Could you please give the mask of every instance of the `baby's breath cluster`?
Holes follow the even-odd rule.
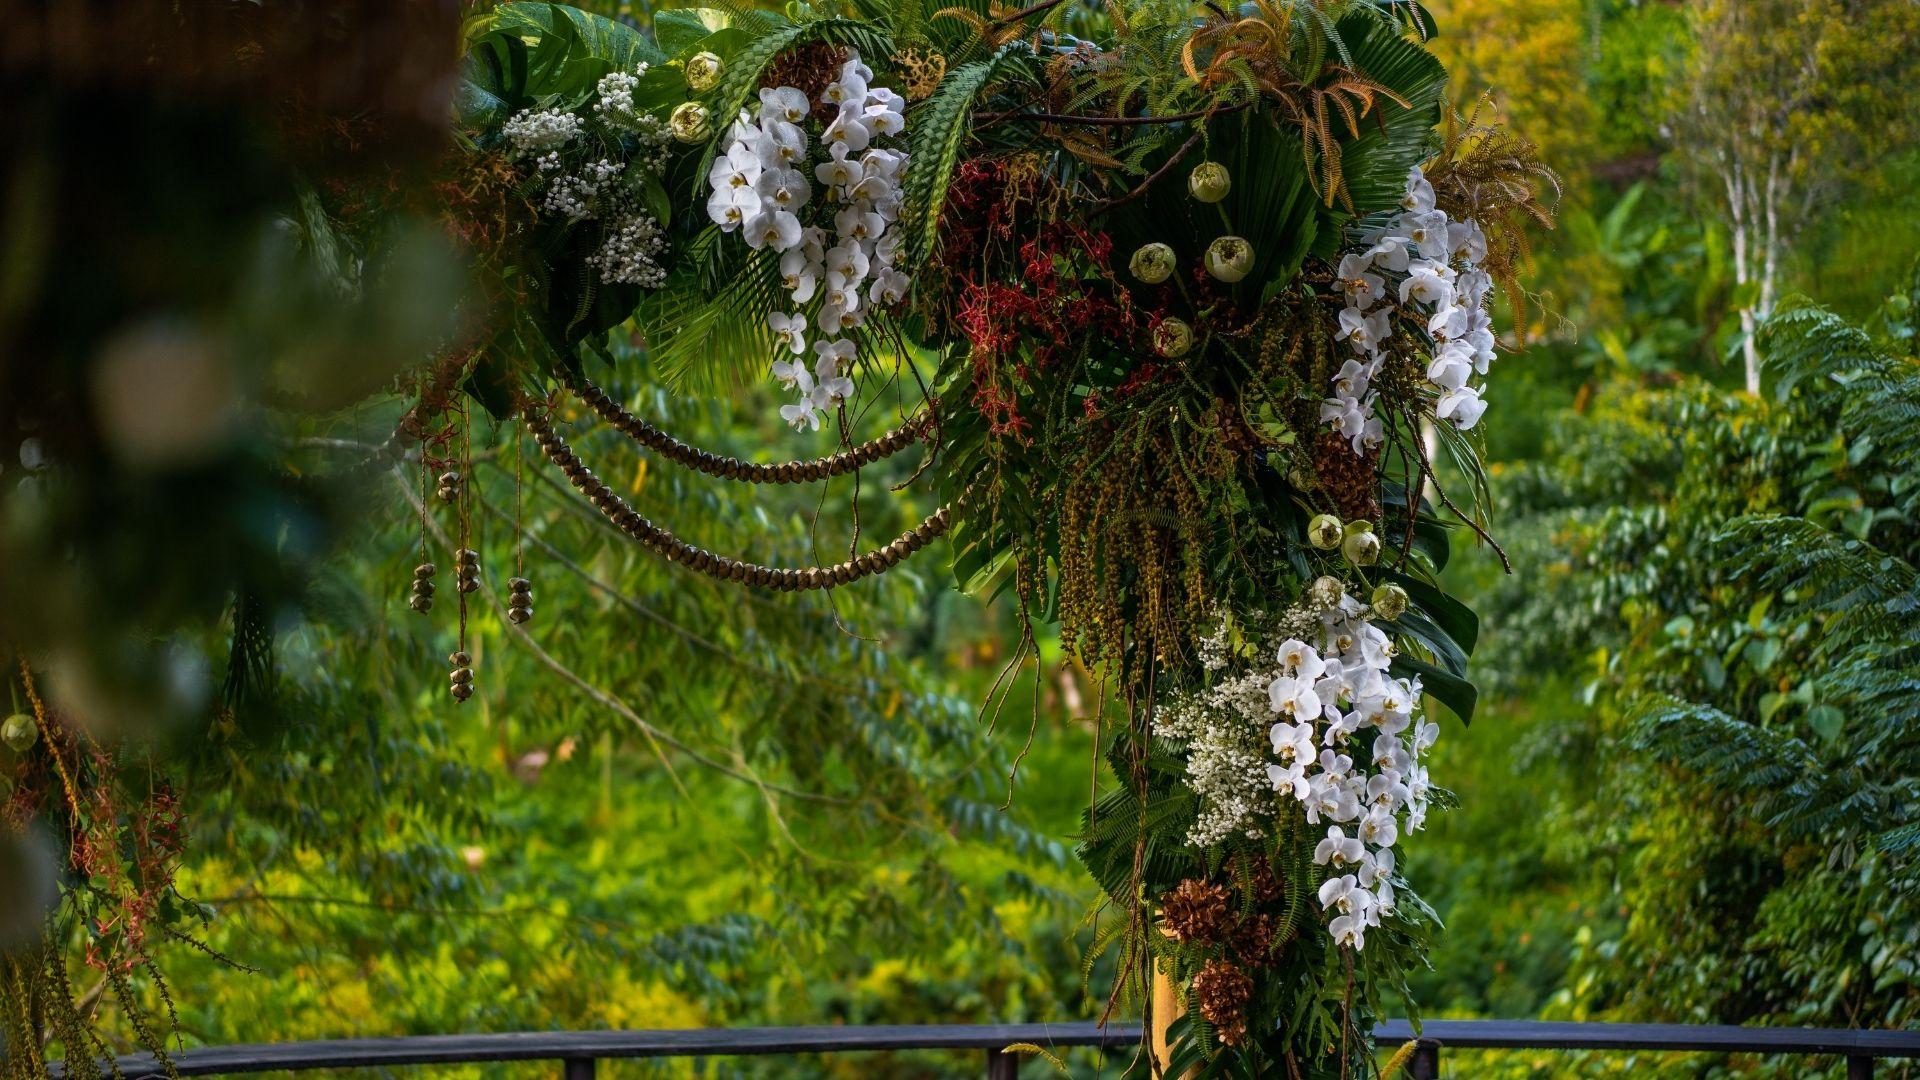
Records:
[[[671,140],[667,125],[638,106],[634,95],[648,66],[642,62],[634,71],[614,71],[601,78],[584,115],[557,109],[526,110],[512,116],[500,128],[509,157],[530,166],[541,213],[570,225],[593,223],[601,229],[601,244],[585,261],[607,283],[656,288],[665,283],[669,244],[660,222],[640,204],[639,191],[649,177],[656,179],[665,168]]]

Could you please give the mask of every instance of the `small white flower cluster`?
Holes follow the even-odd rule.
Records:
[[[502,134],[517,156],[540,156],[564,147],[580,134],[582,126],[580,118],[563,110],[548,109],[544,110],[525,110],[508,119],[502,127]]]
[[[1267,689],[1270,674],[1252,674],[1231,678],[1200,691],[1175,698],[1155,710],[1154,734],[1187,743],[1187,785],[1199,796],[1200,812],[1187,837],[1190,843],[1204,848],[1238,834],[1253,838],[1265,835],[1276,806],[1274,789],[1265,772],[1268,761],[1265,730],[1271,718]]]
[[[604,76],[597,85],[595,111],[604,123],[614,129],[635,134],[649,154],[643,161],[656,174],[664,168],[666,148],[671,137],[667,124],[641,110],[636,104],[633,95],[639,84],[639,78],[648,72],[648,64],[642,61],[633,73],[615,71]]]
[[[667,235],[653,215],[639,206],[631,184],[625,181],[632,164],[657,174],[664,168],[669,137],[665,124],[637,109],[633,95],[648,66],[642,62],[635,72],[612,72],[602,78],[597,87],[594,113],[607,128],[635,137],[638,152],[629,160],[600,159],[587,161],[569,172],[562,152],[569,151],[586,131],[582,117],[558,109],[525,110],[506,120],[501,129],[513,157],[531,159],[537,174],[547,179],[539,204],[542,211],[564,218],[570,225],[594,219],[605,224],[601,247],[585,260],[608,283],[657,288],[667,278],[662,259],[668,249]]]
[[[797,311],[769,315],[769,325],[781,347],[795,357],[805,357],[809,322],[820,331],[811,371],[802,360],[781,359],[772,365],[774,378],[800,397],[780,410],[783,419],[795,427],[818,428],[825,411],[854,393],[848,372],[857,353],[853,342],[840,336],[862,325],[872,305],[897,304],[907,295],[908,276],[895,268],[900,235],[889,230],[901,211],[900,184],[908,156],[877,142],[903,134],[905,100],[887,88],[872,85],[873,73],[855,53],[821,96],[837,113],[819,136],[825,159],[814,163],[810,139],[802,127],[813,107],[802,90],[786,86],[761,90],[757,118],[743,110],[709,171],[709,216],[726,233],[738,229],[750,248],[780,253],[780,273]],[[812,200],[815,179],[827,190],[824,204],[833,207],[832,228],[802,225],[801,214]]]
[[[1337,913],[1328,928],[1338,944],[1363,948],[1365,931],[1394,910],[1394,845],[1403,826],[1412,832],[1425,826],[1430,784],[1418,757],[1437,740],[1438,726],[1417,716],[1421,691],[1418,680],[1395,679],[1387,674],[1395,649],[1387,635],[1367,621],[1368,608],[1343,595],[1338,606],[1322,614],[1319,648],[1295,638],[1282,643],[1278,652],[1281,674],[1267,685],[1271,710],[1283,718],[1269,729],[1273,760],[1266,768],[1272,788],[1301,802],[1310,825],[1330,821],[1326,838],[1317,845],[1314,862],[1331,867],[1331,875],[1318,892],[1324,910]],[[1369,759],[1357,764],[1351,752],[1368,729],[1372,730]]]
[[[646,288],[657,288],[664,284],[667,272],[660,262],[668,247],[666,235],[652,215],[642,211],[634,211],[613,220],[599,251],[584,261],[598,270],[605,281],[616,284],[636,285]]]
[[[1335,338],[1347,341],[1360,358],[1347,360],[1333,378],[1332,395],[1322,403],[1321,419],[1347,438],[1356,455],[1383,442],[1383,428],[1374,408],[1377,396],[1370,383],[1378,376],[1395,315],[1421,315],[1435,345],[1427,375],[1438,395],[1434,414],[1463,430],[1473,428],[1486,409],[1478,387],[1467,382],[1472,373],[1485,374],[1495,357],[1495,339],[1487,306],[1493,280],[1480,266],[1488,254],[1485,231],[1471,220],[1452,221],[1435,204],[1432,186],[1417,167],[1411,170],[1399,213],[1383,227],[1362,236],[1367,249],[1345,255],[1337,270],[1338,286],[1346,297]]]

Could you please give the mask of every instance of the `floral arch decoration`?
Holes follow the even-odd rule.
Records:
[[[830,590],[894,567],[944,536],[958,586],[1011,594],[1029,629],[1043,619],[1126,707],[1103,744],[1115,783],[1088,808],[1078,854],[1105,894],[1093,948],[1121,954],[1109,1007],[1139,999],[1156,972],[1174,988],[1180,1018],[1156,1017],[1169,1045],[1134,1062],[1143,1074],[1334,1076],[1372,1069],[1367,1026],[1436,928],[1394,854],[1436,799],[1422,759],[1440,731],[1425,701],[1470,718],[1475,614],[1437,585],[1457,533],[1483,539],[1484,482],[1473,443],[1499,347],[1490,311],[1499,296],[1523,310],[1527,227],[1548,224],[1552,177],[1521,138],[1449,107],[1430,14],[1408,0],[1254,0],[1235,9],[1155,0],[936,7],[916,0],[849,0],[841,5],[665,10],[647,31],[558,4],[506,3],[470,21],[459,117],[461,168],[449,216],[482,265],[490,313],[482,332],[429,371],[393,445],[419,444],[442,499],[464,500],[456,434],[465,399],[524,424],[552,465],[631,540],[693,571],[753,589]],[[913,528],[838,565],[775,568],[707,551],[642,516],[582,461],[550,414],[564,393],[655,460],[735,483],[809,484],[911,451],[941,507]],[[621,328],[645,338],[647,362],[672,384],[709,389],[737,377],[771,380],[800,443],[834,429],[839,450],[785,461],[744,461],[687,445],[594,384]],[[918,386],[886,432],[866,431],[881,386]],[[460,541],[456,601],[478,587],[479,558]],[[449,688],[465,701],[475,676],[462,633]],[[533,619],[531,582],[509,580],[509,618]],[[431,610],[436,568],[422,561],[410,602]]]

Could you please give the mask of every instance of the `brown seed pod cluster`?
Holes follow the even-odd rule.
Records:
[[[1221,1042],[1229,1047],[1241,1045],[1248,1032],[1245,1008],[1253,993],[1253,980],[1234,963],[1220,958],[1207,962],[1195,976],[1192,985],[1192,995],[1202,1015],[1214,1029]]]
[[[1222,886],[1197,879],[1186,879],[1161,899],[1162,926],[1172,939],[1182,943],[1211,943],[1223,940],[1231,924],[1232,912],[1229,891]]]
[[[460,472],[453,470],[449,470],[441,473],[437,480],[436,494],[439,499],[446,503],[451,504],[458,500],[464,487],[464,478]]]

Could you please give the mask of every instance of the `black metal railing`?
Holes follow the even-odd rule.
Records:
[[[547,1060],[559,1063],[564,1080],[593,1080],[598,1061],[625,1058],[711,1057],[937,1050],[982,1052],[988,1080],[1014,1080],[1021,1058],[1005,1049],[1017,1043],[1051,1048],[1096,1047],[1119,1052],[1139,1044],[1139,1025],[1047,1024],[759,1028],[556,1032],[398,1037],[229,1046],[187,1050],[170,1056],[179,1075],[198,1076],[341,1068],[360,1068]],[[1456,1020],[1430,1020],[1423,1025],[1409,1070],[1417,1080],[1438,1078],[1443,1048],[1593,1051],[1672,1051],[1726,1054],[1829,1056],[1845,1060],[1849,1080],[1870,1078],[1878,1059],[1920,1058],[1920,1032],[1647,1024]],[[1407,1021],[1387,1021],[1375,1030],[1376,1045],[1395,1048],[1417,1037]],[[119,1059],[119,1070],[131,1080],[161,1075],[156,1060],[144,1055]]]

